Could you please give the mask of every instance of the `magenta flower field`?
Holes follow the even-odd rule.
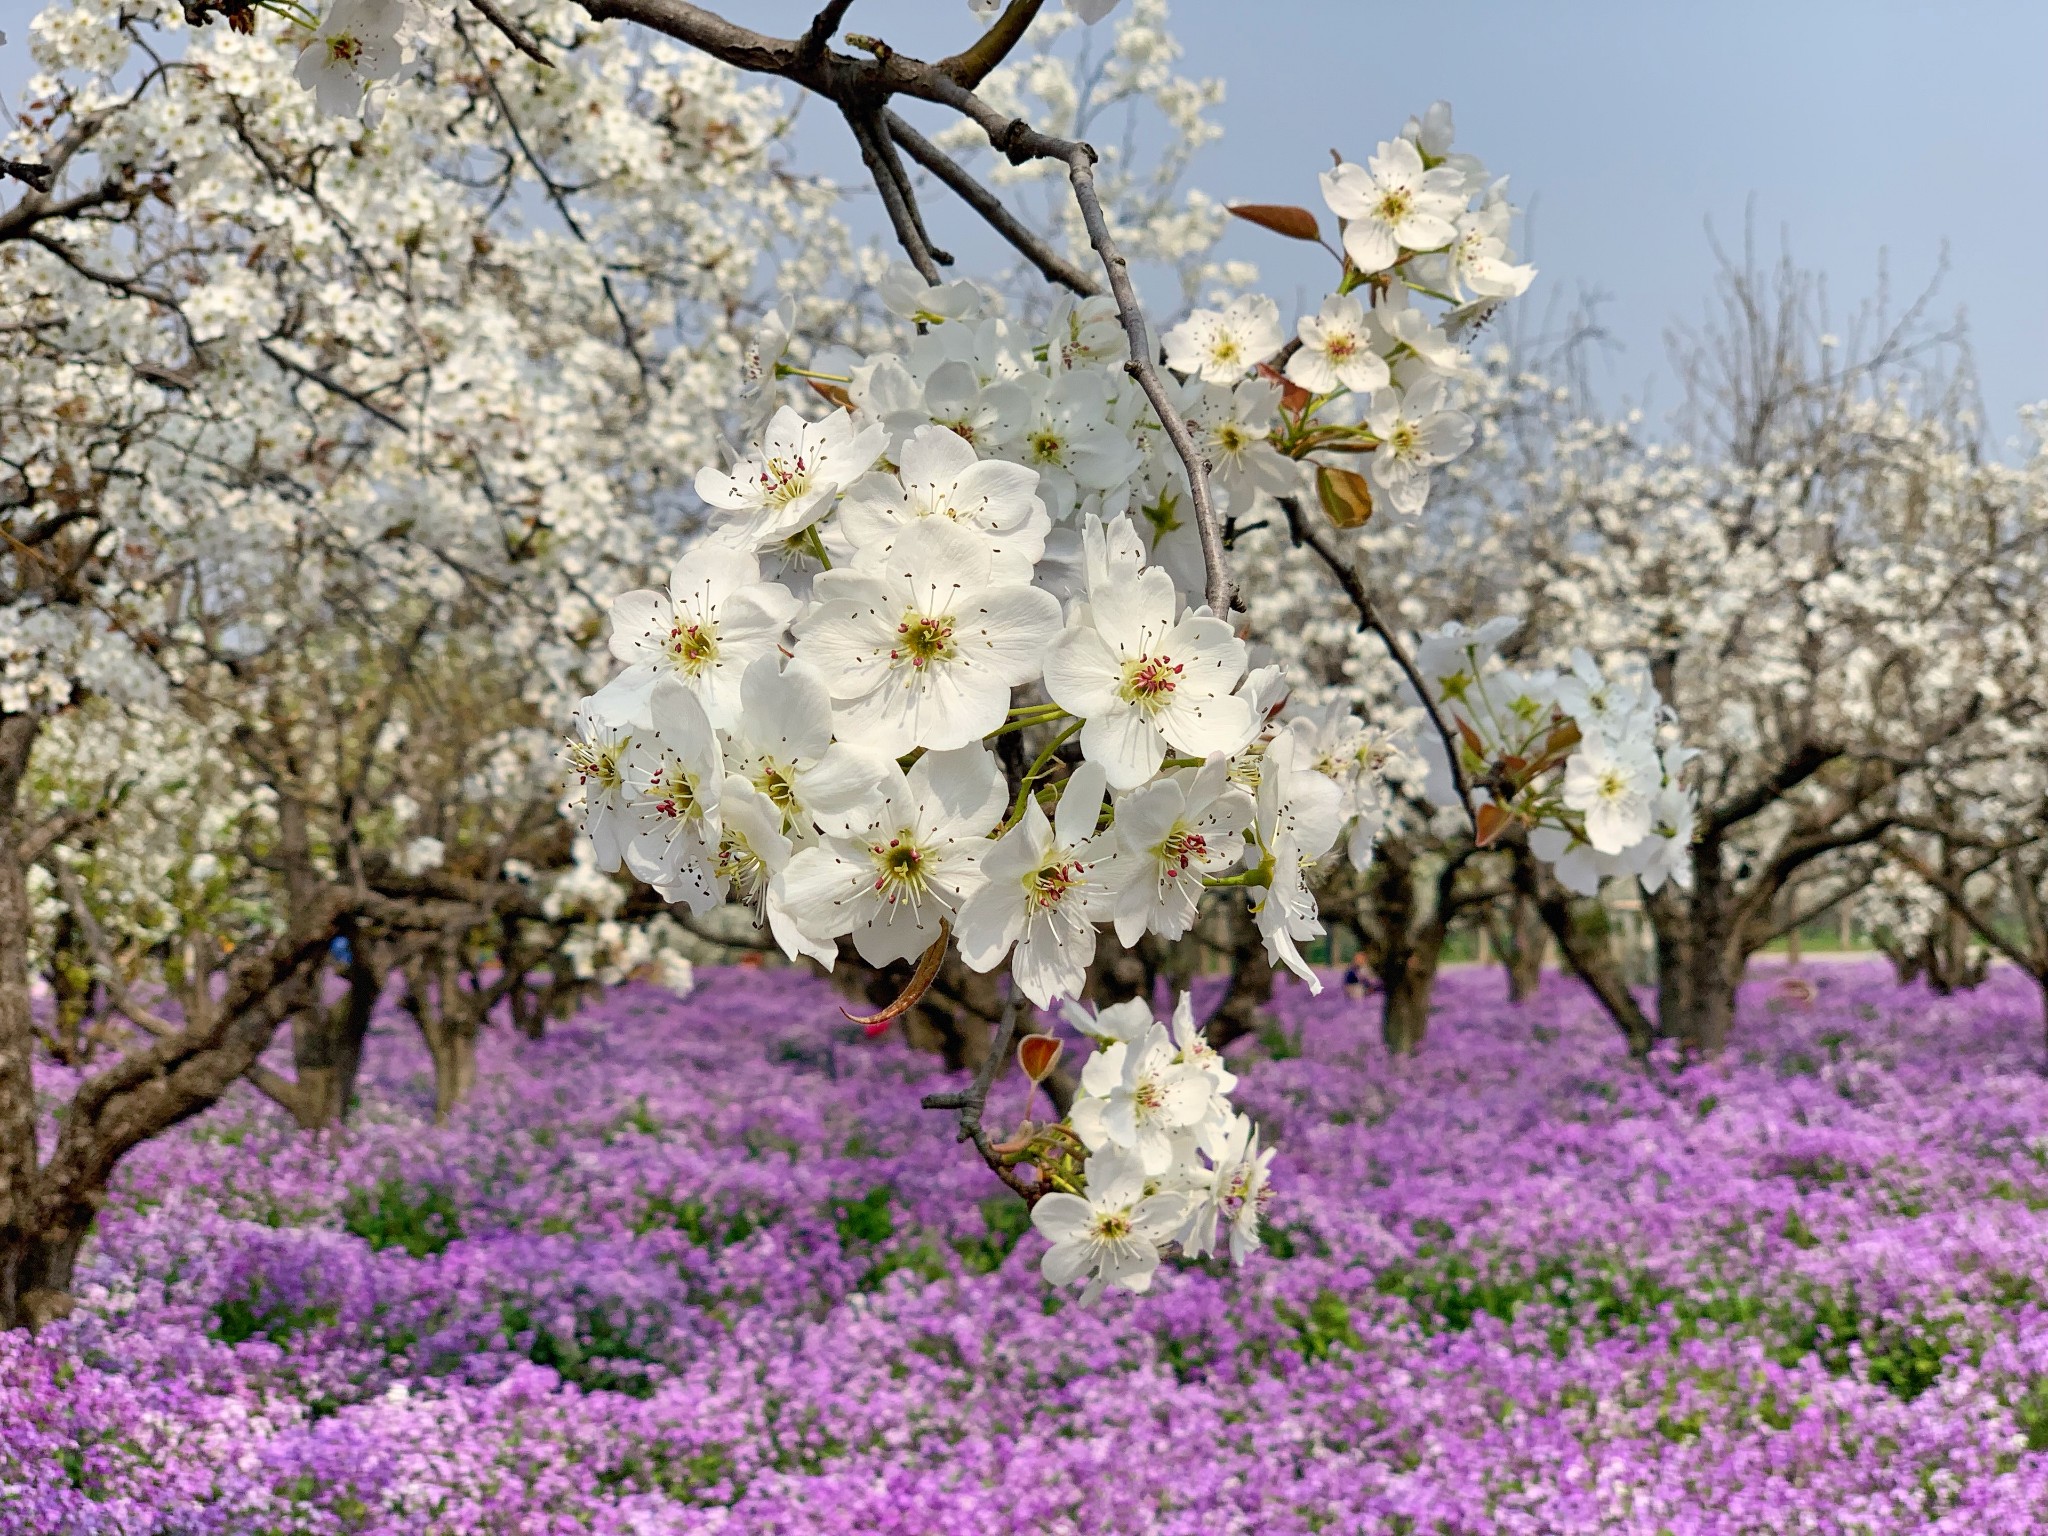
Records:
[[[713,972],[687,1001],[629,986],[539,1043],[493,1035],[476,1101],[450,1130],[431,1130],[425,1055],[397,1017],[380,1021],[359,1128],[340,1146],[314,1145],[246,1091],[134,1158],[103,1215],[74,1316],[36,1336],[0,1335],[0,1531],[11,1533],[1104,1533],[2021,1532],[2048,1528],[2048,1109],[2033,989],[2003,975],[1963,998],[1896,990],[1874,966],[1819,967],[1811,1003],[1753,982],[1728,1062],[1653,1082],[1632,1069],[1582,993],[1554,977],[1534,1004],[1507,1007],[1497,972],[1448,976],[1423,1056],[1390,1064],[1366,1005],[1283,991],[1284,1034],[1243,1052],[1241,1101],[1280,1142],[1267,1255],[1240,1272],[1168,1265],[1151,1297],[1112,1294],[1088,1310],[1047,1292],[1022,1208],[948,1143],[948,1121],[915,1106],[938,1079],[928,1058],[860,1037],[825,986],[792,973]],[[1000,1119],[1022,1108],[1016,1079],[998,1087]]]

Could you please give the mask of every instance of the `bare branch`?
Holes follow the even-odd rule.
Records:
[[[1049,280],[1085,297],[1099,296],[1103,291],[1101,284],[1060,255],[963,167],[893,111],[884,111],[881,121],[889,136],[917,162],[944,183]]]
[[[933,249],[910,191],[908,180],[888,138],[880,130],[877,119],[857,107],[847,107],[844,114],[887,211],[898,241],[925,282],[935,286],[942,281],[938,266],[951,263],[951,256]]]
[[[507,13],[493,0],[470,0],[476,10],[520,52],[543,67],[553,69],[555,64],[546,55],[537,39],[518,21]]]
[[[939,61],[938,67],[964,88],[973,90],[1005,59],[1023,37],[1041,9],[1044,0],[1011,0],[1010,4],[977,42],[962,52]]]
[[[1459,798],[1476,839],[1478,832],[1477,811],[1473,804],[1472,789],[1460,757],[1461,744],[1439,711],[1432,705],[1423,678],[1398,633],[1385,621],[1353,562],[1347,562],[1311,522],[1297,497],[1278,498],[1287,518],[1293,543],[1310,548],[1333,574],[1359,614],[1359,630],[1374,633],[1415,692],[1442,743]]]
[[[1235,594],[1223,547],[1222,528],[1208,482],[1208,465],[1167,391],[1154,362],[1147,323],[1128,272],[1128,264],[1113,242],[1094,184],[1095,151],[1086,144],[1074,144],[1065,156],[1073,189],[1092,243],[1104,267],[1132,353],[1126,369],[1138,380],[1187,473],[1206,570],[1208,606],[1217,617],[1229,622]]]
[[[1043,1190],[1024,1180],[995,1150],[982,1124],[988,1096],[996,1076],[1006,1063],[1026,999],[1013,980],[1012,989],[985,1056],[968,1090],[927,1095],[921,1102],[925,1109],[954,1109],[958,1116],[958,1140],[972,1142],[988,1167],[1015,1192],[1030,1202]]]

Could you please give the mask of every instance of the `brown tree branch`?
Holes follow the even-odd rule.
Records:
[[[948,186],[997,233],[1041,272],[1047,279],[1085,297],[1099,296],[1103,291],[1100,283],[1066,260],[963,167],[893,111],[884,111],[880,119],[889,136],[923,167]]]
[[[977,42],[959,53],[940,60],[937,66],[964,88],[974,90],[1014,49],[1042,8],[1043,0],[1011,0],[1010,4]]]
[[[520,52],[543,67],[551,69],[555,67],[533,34],[501,8],[494,0],[469,0],[476,10]]]
[[[958,1140],[971,1141],[987,1166],[1010,1188],[1029,1203],[1044,1191],[1041,1186],[1025,1181],[995,1150],[982,1122],[992,1084],[1008,1058],[1026,998],[1012,980],[1012,990],[983,1060],[967,1090],[925,1095],[921,1105],[927,1109],[951,1109],[958,1113]]]
[[[1292,542],[1310,549],[1333,575],[1359,615],[1359,631],[1374,633],[1417,695],[1442,744],[1459,798],[1476,839],[1478,832],[1477,810],[1473,803],[1472,788],[1460,758],[1461,743],[1431,701],[1418,667],[1397,632],[1385,621],[1354,563],[1347,562],[1310,520],[1297,496],[1278,498],[1287,519]]]

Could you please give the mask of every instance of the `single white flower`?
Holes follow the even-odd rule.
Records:
[[[832,740],[832,705],[827,685],[815,670],[800,660],[783,661],[773,652],[754,661],[742,676],[740,717],[729,735],[728,766],[757,789],[778,812],[781,830],[801,844],[815,840],[820,817],[839,815],[879,793],[894,765],[889,758]]]
[[[1648,835],[1651,829],[1655,797],[1662,786],[1662,769],[1653,749],[1646,743],[1611,743],[1600,735],[1583,742],[1567,761],[1562,796],[1567,807],[1583,814],[1587,841],[1599,854],[1619,854]]]
[[[1394,266],[1402,250],[1427,251],[1445,247],[1456,235],[1454,220],[1465,207],[1464,175],[1449,167],[1426,168],[1416,144],[1399,137],[1381,144],[1366,168],[1347,162],[1320,176],[1325,202],[1345,223],[1342,242],[1349,259],[1358,270],[1370,275]]]
[[[786,628],[801,608],[801,602],[782,585],[761,580],[758,557],[748,550],[708,542],[699,544],[675,563],[668,593],[646,590],[624,593],[612,604],[611,654],[629,665],[599,696],[623,715],[636,713],[660,676],[673,676],[696,694],[715,726],[730,728],[739,717],[741,676],[756,659],[775,653]]]
[[[721,837],[716,857],[714,885],[721,897],[727,895],[754,910],[757,918],[765,912],[771,883],[791,859],[794,849],[784,831],[783,812],[749,780],[737,774],[728,774],[722,787],[720,803]]]
[[[1039,471],[1039,493],[1054,520],[1069,516],[1086,493],[1107,493],[1121,487],[1143,464],[1143,455],[1114,419],[1115,391],[1108,375],[1097,369],[1076,369],[1051,378],[1041,374],[1028,376],[1001,390],[1002,411],[988,430],[1005,457]]]
[[[696,494],[712,509],[734,515],[732,538],[759,551],[772,549],[799,535],[827,514],[838,491],[869,469],[887,445],[887,432],[876,423],[856,431],[851,416],[843,408],[812,424],[785,405],[770,418],[757,453],[736,463],[730,474],[706,467],[695,478]]]
[[[1167,333],[1164,342],[1168,366],[1179,374],[1197,376],[1209,383],[1233,384],[1279,350],[1283,342],[1276,303],[1263,295],[1247,295],[1234,300],[1222,311],[1198,309]]]
[[[1286,365],[1286,378],[1315,394],[1329,394],[1340,388],[1367,395],[1392,383],[1387,361],[1374,350],[1374,332],[1364,307],[1353,294],[1333,294],[1324,299],[1318,317],[1304,317],[1297,323],[1301,346]]]
[[[1408,289],[1399,286],[1375,302],[1369,321],[1378,353],[1396,364],[1402,388],[1411,389],[1420,383],[1423,368],[1451,379],[1471,373],[1470,356],[1442,329],[1433,324],[1428,314],[1411,303]]]
[[[1092,1301],[1106,1287],[1117,1287],[1141,1293],[1149,1289],[1158,1265],[1160,1244],[1168,1240],[1184,1218],[1187,1197],[1176,1193],[1146,1194],[1146,1174],[1136,1158],[1108,1148],[1087,1159],[1085,1195],[1056,1192],[1043,1196],[1032,1209],[1033,1226],[1051,1245],[1041,1262],[1041,1273],[1049,1283],[1060,1287],[1086,1278],[1083,1302]]]
[[[706,911],[718,901],[716,861],[721,831],[719,808],[725,774],[722,756],[714,729],[694,694],[671,676],[656,680],[648,699],[649,728],[635,733],[622,758],[623,808],[629,832],[625,848],[625,865],[635,877],[655,887],[668,902],[685,901],[695,913]]]
[[[1459,218],[1457,237],[1447,253],[1450,292],[1462,302],[1468,293],[1483,298],[1503,299],[1518,297],[1531,286],[1537,271],[1532,265],[1516,265],[1507,242],[1513,210],[1504,200],[1492,200]]]
[[[314,94],[318,111],[331,116],[355,116],[361,113],[366,92],[373,83],[395,79],[405,67],[404,49],[399,35],[410,17],[403,0],[335,0],[297,61],[295,79]]]
[[[634,735],[631,723],[600,705],[596,696],[582,700],[571,715],[574,731],[567,744],[565,756],[581,794],[579,813],[580,828],[593,847],[597,868],[609,874],[620,869],[628,836],[622,759]]]
[[[1229,759],[1219,753],[1210,755],[1199,769],[1182,770],[1134,789],[1117,801],[1114,828],[1120,851],[1108,878],[1116,889],[1114,912],[1118,938],[1129,948],[1148,930],[1168,940],[1182,938],[1193,926],[1206,879],[1224,875],[1238,864],[1244,851],[1243,833],[1254,818],[1253,798],[1229,783]]]
[[[1375,494],[1402,516],[1420,514],[1428,498],[1431,469],[1460,455],[1471,445],[1475,429],[1469,416],[1444,408],[1446,389],[1443,379],[1431,374],[1406,393],[1390,388],[1375,392],[1365,422],[1381,443],[1370,456],[1368,472]]]
[[[1274,1155],[1272,1148],[1261,1149],[1259,1130],[1246,1116],[1238,1115],[1226,1144],[1219,1152],[1216,1163],[1215,1200],[1217,1213],[1227,1232],[1232,1263],[1241,1267],[1262,1245],[1259,1229],[1261,1216],[1271,1199],[1270,1164]]]
[[[1281,391],[1278,385],[1259,378],[1231,387],[1207,385],[1186,416],[1210,465],[1212,480],[1226,492],[1232,512],[1249,513],[1257,494],[1285,495],[1299,488],[1300,468],[1271,445],[1270,436],[1277,414]],[[1176,478],[1184,490],[1185,476]]]
[[[1050,821],[1034,797],[1027,797],[1022,819],[991,846],[981,861],[985,882],[961,907],[955,933],[962,960],[974,971],[990,972],[1015,948],[1010,970],[1013,982],[1041,1008],[1081,992],[1096,949],[1096,924],[1110,914],[1111,894],[1102,874],[1114,840],[1096,833],[1107,781],[1099,764],[1083,763],[1069,778]]]
[[[1231,692],[1245,671],[1246,649],[1223,620],[1192,612],[1176,615],[1180,600],[1171,578],[1159,567],[1146,567],[1131,577],[1122,566],[1111,566],[1091,581],[1085,621],[1059,635],[1045,659],[1045,688],[1057,704],[1085,721],[1079,738],[1086,758],[1104,764],[1112,788],[1131,789],[1155,776],[1169,746],[1198,757],[1238,751],[1257,727],[1249,702]]]
[[[901,532],[885,553],[824,573],[813,584],[817,606],[797,625],[797,655],[824,675],[835,702],[838,735],[877,753],[896,756],[918,747],[945,751],[977,740],[1004,723],[1012,688],[1034,680],[1060,624],[1059,602],[1049,593],[1022,583],[991,580],[992,553],[982,537],[943,518],[929,518]]]
[[[978,745],[952,751],[924,753],[906,774],[891,765],[882,791],[843,815],[829,819],[819,844],[798,851],[772,886],[771,895],[806,944],[790,953],[812,953],[830,968],[833,938],[849,933],[863,960],[877,966],[923,954],[981,884],[985,838],[1006,809],[1007,795],[992,755]]]
[[[1658,794],[1654,806],[1652,835],[1646,839],[1647,853],[1638,877],[1644,889],[1654,895],[1668,880],[1682,889],[1690,890],[1693,882],[1691,847],[1696,831],[1697,799],[1695,791],[1668,783]]]
[[[931,285],[908,263],[899,262],[892,265],[877,285],[877,293],[889,313],[911,322],[931,324],[970,319],[979,313],[984,301],[980,290],[970,281],[963,279]]]
[[[1035,493],[1039,477],[1034,469],[1005,461],[980,459],[972,445],[945,427],[927,424],[912,431],[900,452],[897,474],[868,473],[846,490],[840,506],[839,526],[863,559],[888,556],[903,533],[927,518],[943,518],[982,536],[991,554],[990,580],[1000,583],[1029,583],[1051,525],[1047,509]]]
[[[1334,843],[1343,821],[1343,797],[1338,785],[1312,767],[1306,722],[1295,722],[1269,742],[1260,767],[1255,828],[1263,865],[1269,865],[1266,885],[1250,887],[1256,922],[1274,964],[1284,964],[1319,994],[1322,985],[1299,952],[1298,944],[1323,933],[1318,904],[1307,882],[1308,871]]]

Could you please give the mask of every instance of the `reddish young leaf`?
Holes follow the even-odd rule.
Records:
[[[1479,806],[1476,813],[1477,846],[1485,847],[1492,843],[1509,822],[1511,817],[1496,804],[1490,801]]]
[[[1459,717],[1455,720],[1457,728],[1466,748],[1479,760],[1484,761],[1486,757],[1484,743],[1469,720]]]
[[[1054,1068],[1063,1052],[1063,1042],[1049,1035],[1030,1034],[1020,1040],[1017,1049],[1018,1061],[1026,1076],[1035,1084],[1042,1083]]]
[[[1255,372],[1260,376],[1280,386],[1282,390],[1282,409],[1289,413],[1297,414],[1307,406],[1313,397],[1310,392],[1286,378],[1284,374],[1265,363],[1256,364]]]
[[[852,409],[853,403],[850,396],[844,388],[836,384],[815,379],[806,380],[812,389],[832,403],[843,408]]]
[[[1317,243],[1321,238],[1317,219],[1310,210],[1294,205],[1232,204],[1227,207],[1232,215],[1289,238]]]
[[[873,1037],[883,1033],[896,1018],[907,1012],[922,1000],[938,975],[951,934],[950,924],[942,922],[939,937],[921,957],[911,977],[898,997],[879,1013],[867,1016],[856,1015],[842,1007],[842,1013],[851,1021],[861,1025],[868,1036]]]
[[[1364,477],[1354,472],[1319,464],[1317,471],[1317,494],[1324,511],[1335,526],[1347,529],[1363,527],[1373,515],[1373,502],[1369,485]]]

